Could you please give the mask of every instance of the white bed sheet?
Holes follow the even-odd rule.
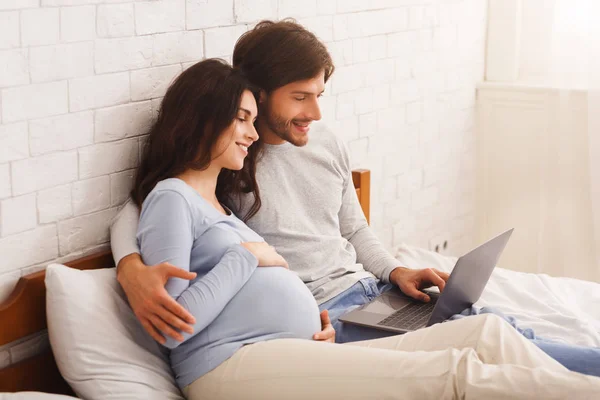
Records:
[[[485,306],[494,307],[516,318],[520,327],[532,328],[541,337],[586,346],[600,347],[600,284],[576,279],[553,277],[543,274],[523,273],[497,267],[476,306]],[[436,268],[450,273],[456,262],[456,257],[447,257],[418,247],[402,244],[397,248],[396,257],[402,265],[411,268]]]

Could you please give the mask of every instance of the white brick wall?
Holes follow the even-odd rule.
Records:
[[[61,23],[60,28],[60,38],[62,42],[68,42],[94,40],[96,33],[96,6],[80,6],[78,7],[64,7],[60,8],[60,19]]]
[[[28,54],[26,49],[16,49],[12,50],[0,51],[0,85],[5,86],[11,86],[29,83]]]
[[[0,126],[0,163],[12,161],[29,157],[27,122],[18,122],[18,123],[8,124]]]
[[[107,209],[110,205],[110,178],[107,174],[99,177],[75,182],[72,187],[72,202],[74,215],[77,216]]]
[[[40,119],[30,120],[29,125],[29,146],[31,155],[34,156],[60,151],[72,150],[84,146],[93,144],[94,138],[93,111],[84,111]]]
[[[257,21],[263,19],[277,19],[277,6],[278,0],[235,0],[234,7],[234,14],[237,22],[240,23]],[[213,3],[220,0],[209,0],[209,3]]]
[[[134,136],[138,136],[148,131],[153,120],[152,101],[143,101],[141,102],[133,102],[123,105],[107,108],[97,109],[95,113],[95,140],[97,143],[102,142],[108,142]]]
[[[134,101],[147,100],[164,96],[165,93],[171,83],[177,75],[179,75],[182,69],[180,64],[172,65],[146,69],[131,72],[131,100]]]
[[[11,188],[10,175],[9,164],[0,164],[0,199],[8,197],[11,195]]]
[[[130,73],[124,71],[123,73],[107,74],[75,79],[69,81],[69,111],[73,112],[82,110],[109,106],[126,103],[130,100]]]
[[[220,26],[235,25],[234,10],[234,0],[189,0],[186,5],[186,29],[199,29]]]
[[[229,55],[232,53],[232,46],[237,40],[248,28],[244,25],[234,25],[236,26],[213,28],[205,30],[205,47],[206,57],[221,57]]]
[[[89,42],[80,42],[76,43],[53,46],[48,46],[38,47],[30,49],[30,74],[32,83],[45,82],[87,76],[93,74],[94,68],[94,62],[93,43]]]
[[[390,251],[402,241],[426,247],[430,238],[448,234],[451,250],[470,244],[474,218],[474,84],[483,77],[486,0],[306,0],[1,0],[0,5],[0,255],[0,297],[5,296],[20,274],[42,267],[50,261],[78,256],[107,242],[109,221],[128,196],[140,155],[140,148],[168,85],[180,71],[202,58],[217,56],[230,59],[235,40],[258,20],[293,16],[319,36],[329,48],[338,68],[321,101],[324,120],[342,137],[350,149],[353,166],[372,169],[372,227]]]
[[[12,179],[12,192],[13,196],[24,194],[76,181],[78,176],[77,155],[77,151],[70,151],[68,152],[57,152],[37,157],[33,157],[17,161],[11,163]]]
[[[49,189],[38,191],[37,196],[37,202],[39,221],[40,224],[44,224],[57,221],[71,217],[73,213],[72,209],[72,187],[71,183],[66,185],[58,186]]]
[[[135,20],[136,34],[141,35],[156,33],[176,31],[180,31],[185,29],[185,4],[186,0],[154,0],[154,1],[135,2]]]
[[[68,98],[67,81],[52,82],[15,87],[2,90],[2,122],[5,123],[12,121],[45,117],[47,116],[63,114],[68,112]]]
[[[0,204],[2,211],[2,216],[0,220],[1,225],[0,236],[4,237],[13,234],[29,230],[35,228],[37,224],[37,218],[36,197],[35,192],[27,195],[14,197],[3,200]]]
[[[132,36],[135,30],[134,19],[134,5],[131,3],[126,3],[122,4],[117,4],[99,5],[97,11],[98,11],[96,24],[98,36],[101,37],[113,37]]]
[[[0,12],[0,49],[6,49],[16,47],[18,47],[20,43],[19,24],[19,13],[15,11],[13,12]]]
[[[59,9],[55,8],[39,8],[37,9],[25,10],[20,13],[21,26],[21,42],[22,46],[48,45],[58,43],[59,39]]]

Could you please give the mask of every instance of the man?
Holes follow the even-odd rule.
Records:
[[[232,63],[246,72],[251,81],[263,90],[257,123],[257,129],[266,149],[257,171],[257,179],[261,192],[262,208],[246,223],[279,251],[309,287],[320,305],[327,302],[338,343],[365,337],[347,338],[341,322],[336,319],[348,309],[362,304],[382,289],[397,285],[408,295],[427,302],[428,297],[418,289],[435,285],[442,289],[448,274],[428,269],[414,271],[402,267],[384,249],[368,226],[354,192],[346,149],[340,141],[321,125],[310,135],[315,144],[307,147],[312,122],[322,119],[318,101],[334,68],[329,53],[313,34],[293,22],[265,23],[259,25],[236,44]],[[111,230],[111,240],[120,281],[136,314],[148,332],[158,341],[165,340],[160,333],[179,338],[176,329],[189,330],[191,318],[162,288],[169,277],[192,279],[193,275],[167,265],[159,265],[148,269],[142,264],[135,238],[139,211],[130,203],[121,212]],[[241,203],[233,201],[231,205],[238,216],[243,217],[248,211],[252,199],[240,199]],[[326,321],[324,330],[315,339],[331,339],[334,332]],[[344,165],[322,165],[326,160]],[[271,55],[264,55],[270,49]]]
[[[428,302],[430,298],[420,290],[434,285],[443,291],[448,274],[431,269],[411,270],[403,267],[387,253],[366,222],[353,187],[347,151],[341,141],[323,126],[312,123],[321,119],[319,99],[334,69],[331,58],[324,45],[311,33],[293,22],[285,21],[275,23],[264,21],[241,37],[234,49],[233,64],[245,72],[249,79],[262,90],[256,127],[264,146],[264,153],[257,165],[256,178],[260,189],[262,204],[260,209],[245,222],[278,251],[309,288],[320,306],[323,330],[315,335],[316,340],[336,341],[342,343],[388,336],[392,333],[342,323],[337,319],[343,314],[363,304],[396,285],[407,295]],[[135,313],[151,336],[162,343],[165,335],[181,340],[180,331],[192,332],[193,318],[167,294],[163,286],[170,277],[193,279],[195,275],[165,263],[149,267],[143,264],[136,241],[138,209],[130,203],[121,211],[111,229],[111,242],[118,269],[118,278]],[[253,198],[248,195],[231,201],[229,205],[240,218],[253,214]],[[562,349],[548,351],[553,356],[559,355],[569,368],[581,366],[581,361]],[[599,355],[595,354],[584,353],[584,357]]]

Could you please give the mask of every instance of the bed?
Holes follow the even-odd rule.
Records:
[[[478,305],[491,305],[518,318],[521,324],[535,329],[540,336],[577,344],[600,347],[600,284],[565,278],[555,278],[544,275],[520,273],[497,267]],[[46,288],[44,283],[47,271],[41,271],[21,278],[11,295],[0,307],[0,346],[44,332],[47,328],[46,307]],[[52,352],[49,348],[43,352],[4,369],[0,370],[0,392],[12,392],[29,391],[42,392],[35,395],[29,394],[21,398],[36,398],[46,393],[69,395],[73,396],[74,392],[61,375]],[[432,267],[447,271],[452,269],[456,259],[403,244],[398,247],[395,255],[400,264],[412,268]],[[106,250],[65,264],[73,270],[98,272],[112,270],[114,285],[118,286],[114,277],[114,263],[110,251]],[[370,188],[370,174],[368,170],[355,170],[352,175],[357,194],[365,215],[369,220],[370,208],[369,198]],[[11,399],[20,398],[12,395]]]

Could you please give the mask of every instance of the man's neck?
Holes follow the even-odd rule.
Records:
[[[257,132],[263,143],[271,145],[280,145],[285,143],[285,141],[275,134],[269,127],[264,118],[259,118],[256,124]]]

